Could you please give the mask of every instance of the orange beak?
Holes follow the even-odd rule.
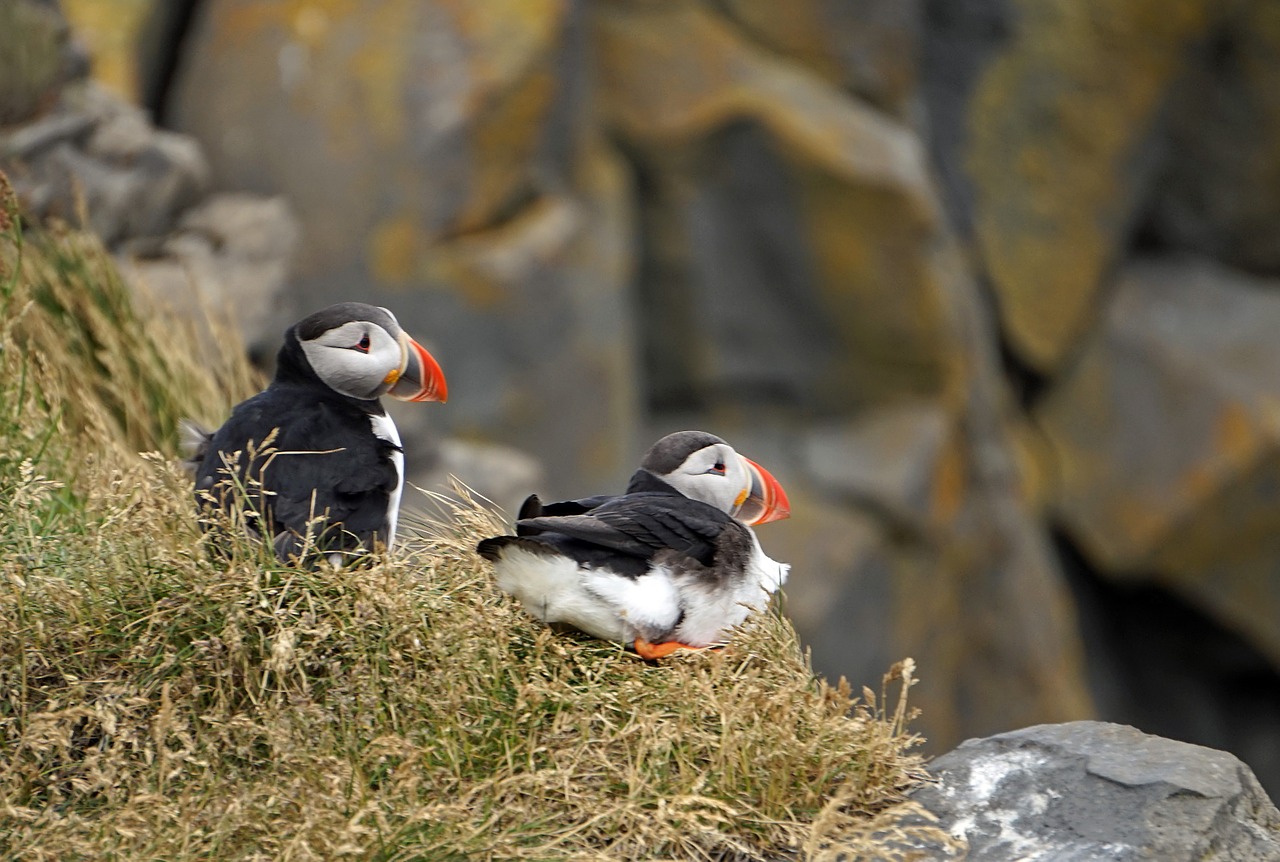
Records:
[[[791,511],[788,498],[780,483],[765,469],[744,456],[740,456],[752,481],[750,492],[733,517],[748,525],[755,525],[788,518]]]
[[[448,393],[447,385],[443,372],[436,360],[427,350],[406,334],[401,333],[403,364],[387,394],[399,400],[415,402],[429,401],[446,402]]]

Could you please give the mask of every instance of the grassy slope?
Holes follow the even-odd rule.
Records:
[[[495,589],[472,547],[477,537],[502,528],[493,514],[472,502],[449,505],[394,557],[362,570],[312,573],[282,568],[247,545],[227,560],[207,555],[192,512],[189,482],[173,463],[177,419],[188,414],[214,421],[254,385],[234,346],[217,363],[193,354],[196,337],[174,322],[139,319],[101,249],[90,238],[63,232],[17,244],[9,208],[0,209],[0,675],[0,858],[134,860],[832,858],[841,847],[869,850],[897,823],[902,793],[918,770],[901,705],[890,716],[814,678],[785,619],[767,614],[748,626],[729,649],[649,665],[611,645],[553,634],[525,618]]]

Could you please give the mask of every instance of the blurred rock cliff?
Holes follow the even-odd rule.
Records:
[[[0,167],[16,175],[32,210],[57,213],[64,178],[96,170],[157,189],[133,199],[85,194],[89,217],[121,254],[162,283],[166,258],[231,282],[247,344],[263,356],[298,312],[350,297],[387,305],[432,347],[450,377],[451,402],[405,430],[423,471],[447,463],[521,474],[509,495],[529,484],[550,495],[593,493],[620,485],[652,438],[680,426],[712,429],[770,468],[792,492],[793,519],[761,530],[771,555],[795,563],[787,603],[821,671],[872,686],[892,661],[911,654],[922,668],[920,728],[939,752],[966,737],[1092,716],[1239,753],[1275,795],[1280,789],[1280,145],[1280,5],[1271,0],[493,0],[485,1],[64,0],[98,83],[78,84],[65,33],[46,36],[43,64],[0,66]],[[440,453],[442,436],[453,446],[497,446],[510,463]],[[51,2],[9,0],[4,14],[49,15]],[[147,108],[162,130],[131,138],[146,118],[120,97]],[[241,261],[243,279],[216,260],[219,253]]]

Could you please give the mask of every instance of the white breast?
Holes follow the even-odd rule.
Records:
[[[379,438],[393,444],[397,447],[390,455],[397,474],[397,483],[389,498],[386,522],[387,526],[386,546],[388,551],[392,548],[395,538],[399,510],[404,484],[404,457],[400,448],[402,444],[396,427],[390,415],[370,415],[373,433]]]
[[[691,645],[702,646],[720,642],[729,629],[743,622],[751,612],[765,609],[773,595],[786,579],[790,566],[773,560],[765,555],[753,531],[749,530],[753,544],[752,552],[742,577],[728,583],[722,582],[709,583],[696,575],[677,579],[677,584],[684,613],[673,639]]]
[[[515,545],[504,549],[495,569],[497,584],[501,589],[517,598],[531,615],[545,622],[564,623],[599,638],[629,643],[637,637],[670,630],[679,616],[678,596],[666,570],[661,567],[636,579],[581,567],[569,557],[531,552]]]

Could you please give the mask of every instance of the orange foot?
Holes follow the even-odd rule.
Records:
[[[666,657],[679,650],[698,650],[707,649],[707,647],[694,646],[678,642],[667,642],[655,644],[641,638],[637,638],[634,643],[634,649],[641,657],[651,660]]]

